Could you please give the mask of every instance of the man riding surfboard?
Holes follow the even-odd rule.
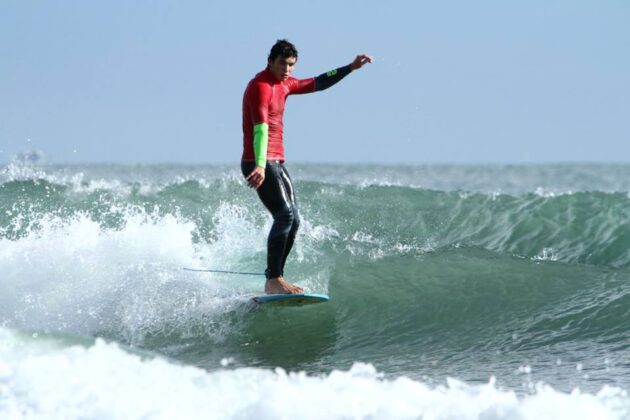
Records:
[[[352,63],[312,78],[304,79],[295,79],[291,75],[298,58],[298,53],[294,45],[286,40],[280,40],[271,48],[266,69],[258,73],[247,85],[243,99],[243,152],[241,162],[241,169],[250,187],[255,188],[260,199],[272,216],[274,221],[269,234],[267,244],[267,260],[265,294],[303,293],[303,289],[284,280],[284,267],[298,231],[300,220],[292,181],[284,164],[285,160],[283,142],[283,116],[286,99],[289,95],[311,93],[323,90],[333,85],[355,70],[372,61],[372,57],[366,54],[357,55]]]

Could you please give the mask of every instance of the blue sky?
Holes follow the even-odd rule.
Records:
[[[301,52],[295,77],[310,77],[350,62],[356,53],[371,53],[376,61],[325,92],[289,98],[285,115],[285,146],[289,162],[472,163],[630,162],[630,4],[627,0],[435,1],[339,1],[239,2],[142,0],[138,1],[40,1],[4,0],[0,5],[0,163],[20,152],[41,149],[50,163],[159,163],[238,163],[242,147],[241,118],[242,93],[249,79],[264,67],[269,49],[278,38],[289,38]]]

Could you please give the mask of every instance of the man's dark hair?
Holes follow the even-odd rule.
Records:
[[[273,46],[269,54],[268,59],[273,62],[279,56],[286,59],[286,58],[295,57],[297,60],[298,52],[294,45],[284,38],[283,40],[278,40]]]

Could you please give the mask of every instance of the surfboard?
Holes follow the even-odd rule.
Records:
[[[327,302],[329,300],[329,296],[322,294],[273,294],[269,295],[262,295],[253,297],[252,299],[256,304],[268,306],[301,306],[311,304]]]

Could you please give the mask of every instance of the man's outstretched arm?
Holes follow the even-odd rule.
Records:
[[[351,64],[344,66],[320,75],[315,78],[315,91],[319,91],[324,90],[332,86],[341,80],[351,72],[360,68],[364,65],[372,62],[372,57],[366,54],[359,54]]]

